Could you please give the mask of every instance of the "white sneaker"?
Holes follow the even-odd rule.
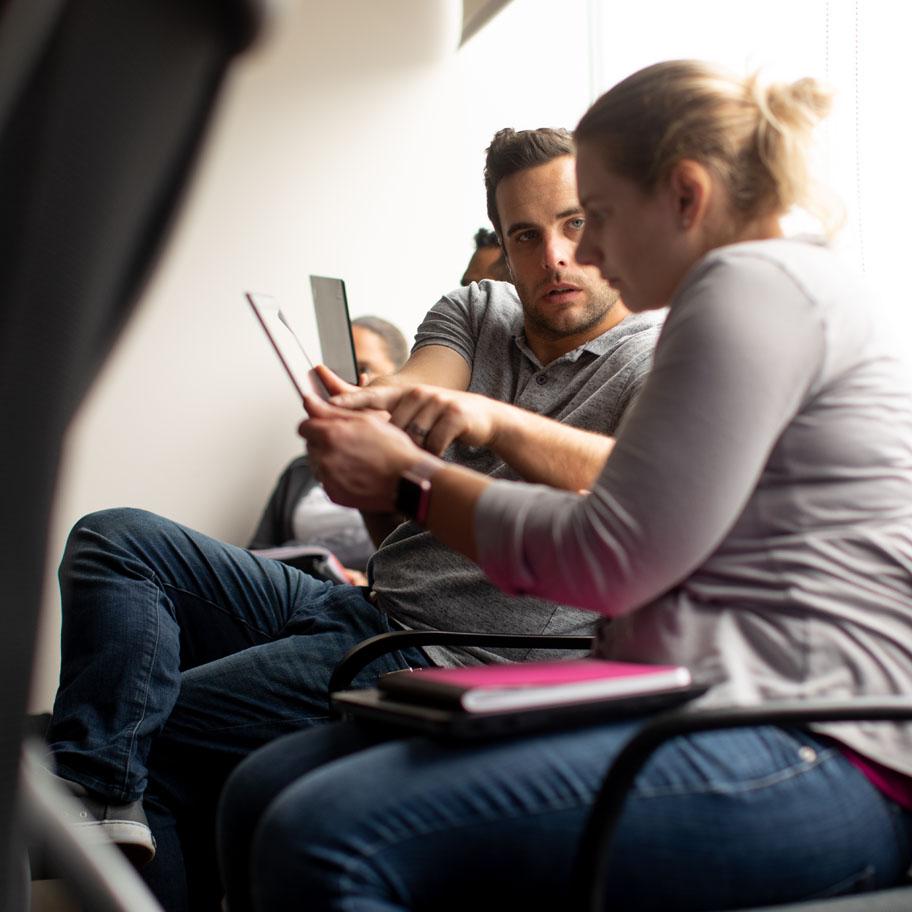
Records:
[[[77,799],[80,807],[77,815],[66,814],[73,826],[84,830],[92,840],[114,842],[136,867],[141,867],[151,862],[155,855],[156,845],[140,799],[123,805],[110,803],[104,798],[90,792],[80,784],[58,776],[50,774]]]

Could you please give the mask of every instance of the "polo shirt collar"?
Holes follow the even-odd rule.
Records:
[[[611,337],[617,328],[623,325],[623,320],[621,323],[563,355],[551,362],[548,366],[561,363],[576,363],[585,351],[597,357],[607,353],[611,346]],[[520,351],[540,370],[546,366],[542,364],[529,345],[523,330],[512,336],[513,342]]]

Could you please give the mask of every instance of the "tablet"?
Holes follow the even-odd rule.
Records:
[[[357,385],[359,378],[350,322],[345,285],[342,279],[324,276],[311,275],[310,280],[314,310],[322,351],[323,363],[341,378],[352,385]]]
[[[307,395],[325,400],[329,398],[329,393],[314,369],[313,363],[302,343],[291,327],[278,305],[277,301],[272,296],[260,293],[246,292],[245,296],[285,371],[302,400]]]

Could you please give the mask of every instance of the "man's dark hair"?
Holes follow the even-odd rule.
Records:
[[[474,234],[474,239],[476,250],[496,247],[500,247],[500,242],[495,231],[482,227]]]
[[[496,188],[502,180],[526,169],[547,163],[557,158],[575,153],[572,135],[568,130],[551,128],[518,131],[506,128],[497,132],[487,150],[484,174],[487,200],[487,212],[499,238],[503,242],[503,232],[496,205]]]
[[[371,332],[378,336],[384,341],[390,360],[394,363],[396,370],[402,367],[408,358],[408,344],[402,332],[393,324],[379,317],[367,315],[355,318],[351,322],[353,326],[358,326]]]

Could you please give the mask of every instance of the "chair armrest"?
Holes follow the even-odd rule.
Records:
[[[577,882],[587,894],[577,907],[601,911],[610,845],[628,793],[639,772],[657,748],[672,738],[704,731],[763,725],[782,725],[799,726],[817,722],[912,720],[912,699],[905,697],[860,697],[849,700],[776,701],[763,704],[709,708],[694,706],[661,714],[641,728],[619,753],[607,773],[595,802],[582,838],[577,859]]]
[[[372,661],[382,655],[403,648],[429,645],[498,646],[513,648],[542,648],[576,650],[590,650],[594,641],[591,636],[527,635],[493,634],[465,632],[426,631],[397,631],[381,634],[367,639],[350,649],[335,667],[331,676],[329,687],[329,694],[349,688],[356,674]]]

